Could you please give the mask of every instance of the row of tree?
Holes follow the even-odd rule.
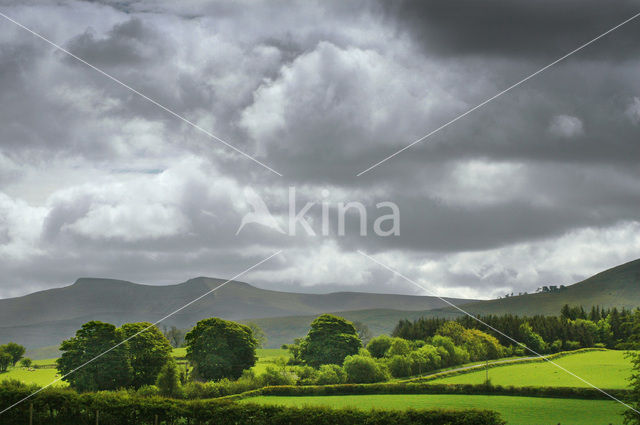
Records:
[[[521,342],[537,338],[533,334],[539,335],[543,342],[533,341],[536,349],[545,352],[551,352],[574,348],[601,346],[609,348],[625,349],[640,348],[640,310],[592,308],[590,312],[586,312],[582,307],[572,307],[565,305],[558,316],[547,316],[539,315],[528,317],[509,314],[478,316],[479,321],[467,316],[460,317],[454,320],[466,328],[482,330],[494,336],[504,345],[515,345],[514,340]],[[450,320],[445,319],[426,317],[414,321],[402,320],[396,326],[391,335],[412,340],[424,340],[436,334],[437,330]],[[492,328],[500,330],[496,333]]]

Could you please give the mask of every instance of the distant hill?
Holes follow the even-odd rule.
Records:
[[[556,292],[538,293],[486,301],[480,301],[467,304],[463,307],[468,313],[483,314],[500,314],[509,313],[521,315],[533,315],[537,314],[552,315],[558,315],[563,304],[576,305],[581,305],[588,309],[595,305],[607,307],[625,307],[630,309],[640,307],[640,259],[611,268],[582,281],[566,287],[562,290]],[[443,311],[454,311],[454,308],[447,308]]]
[[[80,325],[91,320],[99,320],[117,324],[135,321],[156,321],[210,290],[225,282],[221,279],[199,277],[176,285],[160,286],[144,285],[118,280],[90,278],[79,278],[73,285],[34,293],[21,297],[0,300],[0,343],[11,340],[33,348],[59,344],[61,340],[73,335]],[[447,305],[436,297],[346,292],[323,294],[309,294],[273,291],[257,288],[246,283],[232,281],[161,323],[168,326],[174,325],[183,328],[189,328],[201,319],[215,316],[237,321],[250,319],[291,316],[303,316],[312,317],[325,312],[369,310],[422,311],[443,307]],[[463,304],[474,300],[458,299],[448,299],[452,303]],[[392,328],[403,314],[393,314]]]

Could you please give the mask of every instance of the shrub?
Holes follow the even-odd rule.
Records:
[[[169,397],[178,397],[181,391],[178,372],[175,360],[174,361],[171,357],[160,370],[156,381],[156,385],[162,395]]]
[[[142,397],[151,397],[158,396],[160,395],[160,391],[158,387],[154,385],[142,385],[136,392],[136,394]]]
[[[319,372],[318,370],[316,382],[319,385],[332,385],[345,383],[347,378],[343,368],[337,365],[321,365]]]
[[[563,344],[562,340],[558,339],[551,344],[550,343],[549,349],[551,353],[557,353],[561,351],[562,351]]]
[[[399,355],[395,355],[389,359],[388,363],[388,367],[390,372],[393,377],[397,378],[410,376],[412,371],[412,363],[408,356],[403,356]]]
[[[390,347],[393,339],[387,335],[381,335],[371,339],[366,348],[370,353],[372,357],[378,358],[382,358]]]
[[[29,358],[22,358],[20,361],[20,365],[23,367],[28,368],[32,365],[32,360]]]
[[[575,350],[579,349],[581,346],[580,342],[568,340],[564,342],[564,349],[568,351]]]
[[[267,366],[266,370],[262,374],[257,377],[258,383],[262,386],[287,385],[292,385],[296,383],[296,378],[293,374],[286,371],[286,370],[277,368],[273,366]]]
[[[385,366],[377,362],[373,358],[356,355],[346,357],[343,367],[347,377],[347,382],[354,383],[371,383],[384,381],[389,379],[389,373]]]
[[[392,357],[398,355],[403,356],[408,355],[411,350],[411,346],[407,340],[400,338],[394,338],[389,348],[385,354],[386,357]]]

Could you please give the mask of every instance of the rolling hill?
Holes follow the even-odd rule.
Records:
[[[212,289],[222,284],[225,280],[200,277],[179,284],[163,286],[144,285],[118,280],[87,278],[78,279],[73,285],[34,293],[21,297],[0,300],[0,342],[14,341],[32,348],[59,344],[61,340],[74,334],[81,324],[91,320],[99,320],[117,324],[135,321],[156,321]],[[236,320],[290,316],[314,316],[322,313],[367,310],[394,310],[392,327],[402,315],[400,311],[423,311],[442,307],[447,304],[435,297],[347,292],[324,294],[310,294],[272,291],[253,287],[247,283],[232,281],[163,322],[167,326],[190,327],[201,319],[213,316]],[[463,304],[472,300],[448,299],[452,303]]]
[[[633,309],[640,306],[640,259],[638,259],[601,272],[580,282],[570,285],[559,291],[524,295],[465,304],[464,308],[467,312],[475,314],[503,314],[508,313],[522,315],[533,315],[537,314],[552,315],[557,315],[564,304],[575,305],[581,305],[588,309],[594,305],[598,305],[609,308],[613,307]],[[443,311],[456,311],[452,308],[447,308]]]

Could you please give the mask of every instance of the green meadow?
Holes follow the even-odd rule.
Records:
[[[631,361],[625,357],[625,352],[609,350],[578,353],[552,360],[555,363],[596,386],[601,388],[618,389],[627,388],[629,384],[627,380],[631,373]],[[545,360],[532,363],[519,364],[494,367],[489,369],[489,379],[493,385],[521,387],[525,386],[576,387],[589,387],[588,384]],[[472,371],[454,376],[437,379],[429,382],[433,383],[454,384],[484,384],[486,376],[484,369]]]
[[[262,396],[244,399],[242,403],[253,403],[274,405],[299,406],[309,405],[313,406],[346,407],[365,409],[386,409],[401,410],[409,408],[420,409],[468,409],[473,408],[494,410],[500,413],[508,424],[521,425],[560,424],[585,425],[600,424],[622,424],[622,413],[625,408],[616,402],[603,400],[587,400],[529,397],[458,395],[432,395],[397,394],[393,395],[373,395],[292,397],[286,396]]]

